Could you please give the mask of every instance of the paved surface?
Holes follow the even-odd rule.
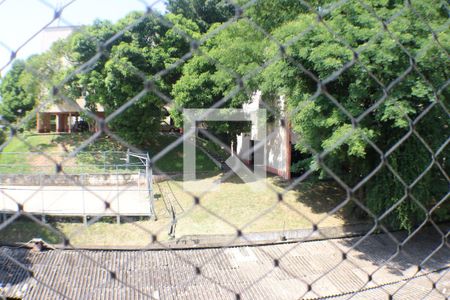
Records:
[[[0,295],[22,297],[26,299],[191,299],[289,299],[335,297],[339,299],[387,299],[390,293],[394,299],[445,299],[450,296],[450,250],[448,242],[448,228],[441,228],[447,235],[446,241],[434,228],[430,227],[404,245],[399,255],[390,259],[397,252],[397,243],[385,234],[373,235],[361,241],[361,237],[264,246],[179,250],[101,251],[83,250],[51,250],[44,252],[34,252],[21,248],[0,247]],[[394,237],[400,241],[405,240],[407,233],[395,233]],[[354,247],[343,260],[342,251],[347,252]],[[33,272],[29,272],[19,267],[17,263]],[[422,265],[421,270],[417,268],[418,263]]]
[[[143,187],[139,190],[137,186],[110,186],[106,187],[98,186],[45,186],[41,187],[37,186],[0,186],[0,212],[14,212],[18,211],[18,204],[23,205],[23,211],[31,213],[51,215],[114,215],[119,212],[122,215],[137,215],[148,216],[150,211],[150,205],[147,197],[148,193]]]

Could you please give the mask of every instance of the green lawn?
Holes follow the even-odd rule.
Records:
[[[55,151],[56,144],[52,143],[55,135],[30,135],[26,134],[20,136],[20,139],[16,137],[12,138],[0,154],[0,173],[30,173],[35,171],[35,167],[29,161],[33,159],[33,156],[29,155],[19,154],[24,152],[51,151]]]
[[[52,173],[56,170],[52,159],[58,162],[62,162],[64,172],[73,174],[82,173],[128,172],[143,168],[138,159],[131,158],[131,166],[125,166],[126,147],[109,137],[100,137],[87,146],[72,159],[66,159],[67,155],[79,146],[92,135],[88,133],[59,134],[51,134],[45,135],[29,133],[25,133],[18,138],[14,137],[0,154],[0,173],[8,174],[13,173],[25,174],[34,173]],[[179,144],[163,156],[155,163],[156,169],[166,172],[181,172],[183,168],[183,145]],[[148,151],[151,157],[159,153],[175,141],[178,137],[171,135],[159,135],[147,142],[141,149]],[[217,167],[202,151],[197,151],[197,171],[203,172],[208,171],[218,171]],[[38,154],[34,155],[28,152],[37,152],[42,151],[46,153],[48,157]]]
[[[191,194],[184,192],[181,181],[170,181],[169,183],[181,207],[174,203],[177,215],[176,239],[188,235],[227,234],[235,234],[237,227],[245,233],[255,232],[278,231],[306,228],[312,228],[312,224],[309,220],[315,223],[320,222],[319,227],[338,226],[350,223],[362,222],[352,215],[348,206],[331,216],[326,214],[345,198],[345,194],[336,186],[330,183],[303,183],[297,188],[284,194],[283,201],[278,201],[277,193],[283,191],[276,178],[267,178],[268,189],[253,189],[249,184],[243,184],[238,178],[234,177],[225,181],[217,188],[200,197],[200,205],[195,205]],[[167,240],[169,228],[172,220],[164,205],[163,198],[159,196],[158,186],[156,186],[156,211],[158,215],[158,221],[146,220],[127,222],[116,224],[114,217],[108,222],[103,219],[87,227],[80,222],[59,221],[50,224],[66,235],[75,246],[136,246],[141,247],[150,243],[152,234],[156,234],[159,240]],[[58,243],[60,238],[47,229],[32,222],[20,221],[12,224],[0,232],[0,242],[25,242],[34,237],[41,237],[52,243]],[[196,182],[188,182],[187,185],[194,195],[201,195],[204,189],[209,189],[213,181],[220,179],[220,175],[200,180]]]
[[[160,170],[167,172],[181,172],[183,169],[183,143],[180,143],[173,149],[160,158],[156,163],[156,167]],[[147,142],[146,149],[149,149],[149,155],[154,156],[162,151],[177,140],[177,136],[167,135],[161,135],[152,140]],[[197,171],[203,172],[208,171],[218,171],[217,167],[205,154],[200,151],[196,151],[196,165]]]
[[[197,138],[197,143],[205,149],[211,154],[218,158],[219,158],[224,161],[232,154],[229,153],[218,144],[214,142],[201,138]]]
[[[176,238],[188,235],[221,234],[234,234],[238,228],[245,232],[279,231],[303,228],[311,228],[314,223],[321,221],[320,226],[340,226],[346,223],[358,222],[346,206],[333,216],[328,216],[327,213],[346,198],[343,191],[331,183],[302,183],[299,187],[284,194],[283,201],[279,201],[277,194],[283,192],[286,182],[280,181],[279,177],[270,177],[260,184],[268,187],[264,189],[254,184],[244,184],[237,176],[226,179],[217,171],[216,166],[201,151],[197,151],[197,171],[214,171],[200,180],[184,183],[180,180],[172,180],[161,184],[169,184],[177,201],[175,205],[177,215]],[[114,218],[103,218],[87,227],[78,219],[51,219],[51,225],[69,238],[75,246],[146,246],[150,241],[150,236],[155,233],[160,240],[167,240],[169,228],[172,222],[171,215],[166,210],[163,196],[155,184],[156,210],[159,217],[158,221],[122,219],[122,224],[115,224]],[[42,150],[48,153],[66,150],[70,152],[88,138],[88,134],[44,135],[27,134],[22,137],[33,147],[29,147],[15,137],[0,156],[0,164],[8,164],[9,168],[0,166],[0,173],[12,172],[17,173],[20,165],[25,166],[20,172],[38,172],[43,165],[51,165],[51,161],[42,156],[10,156],[5,153]],[[123,164],[125,148],[110,138],[102,137],[87,146],[84,150],[89,152],[80,153],[76,158],[67,161],[62,165],[65,171],[94,173],[103,172],[104,164]],[[41,237],[52,244],[61,242],[60,238],[47,228],[21,218],[0,231],[0,242],[26,242],[34,237]],[[156,163],[157,168],[167,172],[181,171],[183,163],[182,143],[170,151]],[[154,156],[176,140],[177,136],[161,135],[147,143],[150,155]],[[120,155],[104,155],[105,151],[122,151]],[[50,154],[53,160],[62,160],[62,155]],[[194,195],[200,198],[199,206],[194,204]],[[219,187],[213,188],[213,182],[223,181]],[[54,166],[48,170],[55,171]]]

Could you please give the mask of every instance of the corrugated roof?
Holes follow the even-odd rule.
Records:
[[[236,299],[236,293],[243,299],[293,299],[323,296],[343,295],[363,289],[356,299],[378,299],[397,290],[402,299],[409,297],[415,299],[427,294],[433,299],[441,299],[450,295],[450,275],[448,271],[450,260],[450,250],[448,244],[443,244],[442,236],[432,229],[428,230],[409,241],[398,256],[386,262],[397,250],[397,244],[386,234],[373,235],[365,239],[349,252],[344,261],[341,250],[347,252],[359,242],[360,237],[330,240],[248,247],[172,250],[111,251],[77,250],[52,250],[44,252],[33,252],[27,249],[4,247],[0,248],[0,295],[28,299],[150,299]],[[436,251],[419,272],[416,266],[434,251]],[[408,236],[403,233],[395,233],[395,237],[401,241]],[[372,281],[368,283],[368,273],[372,273]],[[437,282],[435,290],[432,285],[432,280]],[[307,292],[309,283],[313,290]],[[412,277],[410,281],[401,281]]]

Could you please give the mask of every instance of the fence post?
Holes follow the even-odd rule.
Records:
[[[153,216],[155,221],[157,220],[157,216],[154,207],[154,199],[153,194],[152,171],[150,158],[148,153],[147,151],[146,158],[146,180],[149,197],[150,205],[150,211]]]
[[[6,222],[6,202],[4,197],[3,190],[1,190],[0,193],[0,197],[2,200],[3,205],[2,208],[3,206],[3,211],[1,215],[2,215],[2,219],[0,223],[2,223]]]
[[[83,186],[81,188],[82,195],[82,199],[83,215],[83,222],[84,226],[87,226],[87,219],[85,203],[85,194]],[[84,174],[81,174],[81,181],[83,185],[85,184],[84,181]]]
[[[103,151],[103,159],[104,173],[106,173],[106,151]]]
[[[130,150],[128,147],[126,154],[126,161],[125,159],[126,166],[127,172],[128,170],[130,161],[130,157],[129,152],[130,154]]]
[[[39,172],[39,180],[40,188],[41,202],[42,212],[41,221],[44,223],[46,223],[45,212],[45,200],[43,187],[42,180],[42,174],[43,173]]]
[[[120,195],[119,186],[118,170],[118,166],[116,164],[116,190],[117,210],[117,214],[116,218],[117,224],[119,224],[121,223],[120,214],[120,202],[119,193]]]

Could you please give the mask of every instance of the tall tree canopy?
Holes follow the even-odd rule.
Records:
[[[267,95],[286,95],[293,115],[292,121],[293,129],[301,136],[297,147],[304,153],[330,151],[321,165],[309,158],[310,166],[324,172],[323,165],[327,166],[349,186],[354,187],[368,176],[384,159],[368,141],[372,141],[383,153],[393,150],[387,159],[394,172],[385,165],[374,176],[358,189],[354,195],[379,217],[386,213],[385,221],[392,222],[408,228],[427,219],[426,209],[430,209],[448,193],[447,176],[434,165],[428,168],[434,159],[429,150],[436,151],[445,142],[450,124],[448,115],[449,97],[448,89],[444,89],[441,94],[437,93],[445,84],[448,79],[450,41],[448,28],[442,31],[443,26],[448,19],[448,15],[438,2],[429,0],[425,1],[412,1],[414,7],[438,35],[440,46],[435,40],[426,23],[408,8],[400,14],[404,7],[403,1],[371,1],[369,10],[357,1],[349,1],[326,16],[323,23],[317,21],[317,15],[310,13],[302,14],[299,18],[276,29],[273,36],[284,43],[295,40],[286,50],[289,59],[284,59],[268,67],[264,73],[263,92]],[[396,143],[406,135],[411,133],[410,120],[414,120],[430,105],[439,100],[448,111],[437,105],[415,124],[415,129],[427,144],[423,142],[413,133],[397,148]],[[318,88],[316,79],[322,80],[330,79],[319,97],[309,100]],[[449,167],[446,158],[450,154],[448,149],[441,152],[436,158],[448,173]],[[437,219],[450,213],[447,205],[446,209],[436,210],[433,217]],[[394,82],[383,102],[376,107],[377,102],[385,96],[384,89],[377,80],[387,87]],[[372,111],[353,127],[355,119],[368,110]],[[384,29],[379,19],[387,20],[398,14]],[[301,70],[300,65],[310,71],[315,79]],[[403,201],[392,211],[386,211],[398,201]],[[358,53],[354,64],[346,66],[356,56],[354,52]],[[278,52],[279,48],[275,47],[268,54]],[[311,24],[316,24],[312,30],[307,30]],[[303,31],[302,38],[295,39]],[[423,174],[421,180],[413,182]]]
[[[239,92],[226,102],[225,106],[237,107],[249,100],[252,92],[261,88],[265,100],[286,96],[292,121],[292,129],[301,137],[296,147],[305,154],[305,159],[294,163],[294,168],[305,169],[313,168],[322,177],[338,176],[349,188],[360,187],[351,195],[384,221],[408,229],[426,219],[426,211],[440,204],[431,216],[436,220],[449,218],[450,210],[441,201],[448,191],[447,179],[449,149],[445,148],[438,153],[436,160],[444,169],[443,173],[433,162],[433,157],[428,146],[434,151],[444,144],[450,124],[448,113],[448,89],[442,89],[448,80],[450,40],[445,24],[448,18],[444,4],[432,0],[411,2],[414,10],[405,7],[403,1],[370,1],[367,8],[358,1],[350,1],[329,11],[331,1],[317,1],[312,11],[296,2],[279,0],[272,2],[257,1],[250,7],[241,20],[225,28],[209,40],[201,49],[205,55],[197,55],[183,67],[183,77],[175,84],[172,93],[178,106],[208,108],[222,98],[232,94],[240,84],[235,78],[247,75],[283,52],[280,59],[246,80]],[[411,132],[410,124],[430,105],[438,100],[445,108],[436,104],[414,127],[420,138]],[[249,18],[274,36],[269,39],[245,18]],[[322,163],[317,163],[311,154],[329,152]],[[311,98],[318,90],[318,80],[328,80],[318,97]],[[357,123],[356,119],[369,109],[368,114]],[[408,138],[399,146],[395,144],[406,135]],[[390,20],[385,30],[380,20]],[[275,40],[287,46],[281,51]],[[379,151],[390,154],[384,159]],[[428,24],[437,35],[437,43]],[[358,186],[369,175],[370,180]],[[286,7],[291,7],[287,14],[283,13]],[[323,14],[321,21],[315,11]],[[375,175],[370,173],[380,167]],[[422,13],[420,19],[415,12]]]
[[[13,64],[11,69],[2,80],[0,87],[1,102],[0,103],[0,115],[9,122],[14,122],[19,118],[23,117],[26,113],[28,111],[33,108],[36,99],[37,93],[36,87],[33,83],[31,78],[26,70],[26,65],[24,61],[20,60],[16,60]]]
[[[150,80],[161,93],[170,94],[172,84],[179,78],[180,70],[176,68],[163,77],[153,78],[154,75],[170,66],[190,50],[189,41],[179,34],[180,30],[191,36],[198,37],[198,28],[196,24],[180,16],[168,14],[165,17],[174,27],[166,26],[159,21],[157,16],[152,15],[144,16],[140,13],[132,13],[114,25],[107,22],[98,22],[92,26],[86,28],[72,37],[71,48],[74,68],[80,66],[93,57],[98,52],[98,45],[104,44],[114,33],[129,27],[123,34],[107,45],[103,45],[105,54],[101,57],[89,71],[77,76],[71,83],[71,93],[75,96],[84,95],[91,107],[96,103],[101,103],[105,108],[107,115],[113,112],[144,90],[146,81]],[[158,132],[161,120],[161,109],[165,102],[151,90],[147,90],[134,104],[130,106],[119,115],[109,124],[110,128],[127,140],[141,145]]]
[[[49,52],[14,64],[0,86],[2,101],[0,113],[11,122],[32,108],[39,95],[93,58],[98,58],[66,83],[62,91],[75,98],[83,96],[92,111],[99,102],[110,115],[140,93],[140,97],[109,123],[110,128],[132,143],[143,144],[150,140],[160,124],[163,101],[155,91],[172,96],[178,108],[209,108],[223,98],[222,107],[240,107],[259,89],[267,102],[285,96],[291,118],[292,128],[300,137],[296,148],[304,154],[302,161],[293,162],[293,168],[302,171],[312,168],[319,177],[338,177],[353,190],[351,195],[384,221],[408,229],[430,217],[436,220],[449,219],[450,209],[443,199],[448,194],[449,148],[445,146],[449,125],[449,70],[450,34],[448,26],[448,8],[445,3],[435,0],[378,0],[337,2],[329,0],[308,1],[309,5],[297,0],[252,1],[238,0],[238,4],[246,7],[241,15],[228,1],[210,0],[169,0],[165,18],[173,27],[159,20],[160,15],[132,13],[115,24],[105,21],[98,21],[53,46]],[[243,127],[227,123],[213,126],[220,132],[232,135]],[[49,80],[44,85],[37,84],[28,67],[36,70]],[[209,36],[197,49],[180,31],[195,39]],[[196,50],[188,61],[168,68],[191,50]],[[328,153],[320,163],[314,160],[313,153]],[[182,115],[175,109],[172,114],[181,126]],[[237,20],[217,29],[232,16],[240,16]],[[154,75],[169,68],[161,77]],[[121,35],[111,39],[119,31]]]
[[[245,7],[246,7],[244,15],[248,17],[260,27],[268,32],[270,32],[280,26],[289,21],[296,19],[299,15],[308,11],[308,7],[301,1],[295,0],[274,0],[270,1],[262,0],[257,0],[253,2],[249,2],[248,0],[242,0],[238,3]],[[307,1],[313,7],[317,7],[319,4],[315,2],[327,2],[325,1]]]
[[[64,78],[68,71],[67,52],[67,40],[61,40],[54,43],[49,50],[41,54],[32,56],[25,60],[16,60],[13,64],[11,69],[2,80],[0,87],[0,94],[1,98],[0,107],[0,114],[9,122],[14,122],[21,119],[38,104],[49,101],[49,93],[54,85],[58,85]],[[23,125],[24,128],[34,127],[33,121]]]
[[[209,108],[222,99],[228,99],[220,107],[228,107],[241,108],[243,103],[247,102],[258,86],[257,76],[244,76],[253,73],[257,74],[260,67],[264,62],[264,50],[270,42],[264,39],[264,34],[255,30],[251,23],[245,20],[240,20],[221,31],[202,46],[197,54],[188,62],[183,67],[182,77],[174,85],[172,92],[177,108]],[[237,132],[242,132],[242,125],[235,122],[210,124],[209,129],[215,127],[214,132],[218,134],[224,133],[233,138]],[[182,126],[182,117],[180,111],[172,111],[177,126]],[[212,27],[209,31],[214,31],[217,25]]]
[[[181,15],[186,18],[195,22],[200,28],[202,32],[205,32],[212,24],[225,22],[234,15],[234,6],[227,1],[217,0],[167,0],[167,8],[171,13]]]

